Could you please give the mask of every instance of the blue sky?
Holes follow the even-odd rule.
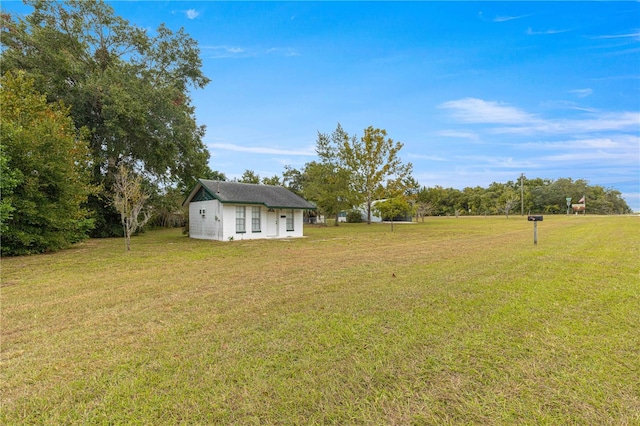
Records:
[[[621,191],[631,208],[640,212],[640,2],[261,2],[119,1],[110,3],[119,15],[151,33],[162,21],[175,30],[183,27],[200,45],[204,72],[212,81],[205,89],[192,92],[198,122],[208,127],[204,141],[211,154],[210,166],[234,179],[250,168],[263,177],[281,175],[285,165],[298,168],[315,159],[314,147],[318,131],[331,132],[339,122],[347,132],[360,136],[368,125],[386,129],[392,139],[403,142],[402,159],[413,164],[415,177],[422,186],[466,187],[518,179],[521,173],[530,178],[570,177]],[[3,10],[13,8],[3,1]]]

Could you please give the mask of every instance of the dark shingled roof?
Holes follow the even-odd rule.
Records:
[[[198,179],[199,184],[194,189],[186,200],[184,204],[189,203],[201,185],[209,195],[223,203],[262,204],[269,208],[315,209],[314,205],[284,187],[258,184],[251,184],[232,182]]]

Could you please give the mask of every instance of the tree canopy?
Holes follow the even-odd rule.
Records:
[[[204,87],[209,81],[202,73],[198,44],[182,30],[175,32],[162,25],[149,35],[147,30],[136,27],[116,15],[110,6],[99,0],[52,2],[40,0],[28,0],[34,11],[24,18],[2,15],[2,61],[4,70],[22,70],[34,80],[35,89],[46,95],[49,102],[64,101],[77,128],[89,129],[89,142],[92,164],[92,182],[105,188],[105,196],[92,199],[91,208],[96,211],[99,235],[111,235],[110,227],[119,225],[118,217],[106,201],[114,181],[114,173],[121,162],[137,165],[150,181],[192,187],[194,177],[208,174],[208,152],[201,140],[205,129],[197,124],[188,89]]]
[[[82,132],[78,132],[63,103],[48,104],[45,97],[34,89],[33,81],[22,73],[15,75],[8,72],[2,79],[0,87],[0,103],[2,107],[2,123],[0,127],[2,178],[1,198],[2,212],[2,255],[13,255],[37,253],[57,250],[85,238],[87,231],[92,225],[92,220],[84,204],[90,194],[94,193],[95,187],[89,184],[90,168],[90,159],[86,141]]]
[[[316,150],[319,160],[307,164],[305,168],[304,193],[309,199],[315,202],[324,214],[337,216],[342,211],[357,207],[364,203],[370,224],[372,202],[379,198],[404,190],[406,182],[412,182],[410,178],[412,167],[411,163],[404,164],[397,155],[403,145],[388,138],[385,130],[372,127],[365,128],[363,137],[351,136],[338,124],[335,130],[330,134],[319,132],[316,144]]]
[[[387,136],[386,130],[370,126],[364,130],[364,135],[359,139],[354,137],[344,141],[338,152],[353,175],[352,184],[355,191],[363,196],[367,214],[367,223],[371,223],[371,212],[372,202],[384,196],[385,191],[394,192],[402,189],[407,178],[412,174],[412,163],[403,163],[398,154],[403,146],[402,142],[395,142]]]

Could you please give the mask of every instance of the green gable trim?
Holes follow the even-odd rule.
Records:
[[[213,200],[216,198],[210,194],[204,187],[201,187],[194,196],[191,200],[192,202],[205,201]]]

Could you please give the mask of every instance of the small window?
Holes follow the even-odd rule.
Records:
[[[245,207],[243,206],[236,206],[236,233],[242,233],[246,232],[245,221]]]
[[[292,208],[290,211],[288,211],[286,219],[286,230],[289,231],[294,231],[294,212]]]
[[[261,208],[258,206],[253,206],[252,209],[252,232],[261,232]]]

